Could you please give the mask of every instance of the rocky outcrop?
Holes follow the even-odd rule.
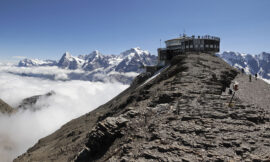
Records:
[[[127,119],[121,116],[119,117],[109,117],[105,119],[105,120],[98,123],[97,124],[94,129],[87,134],[88,142],[87,140],[86,146],[83,150],[79,152],[78,157],[77,155],[74,161],[79,162],[86,159],[90,161],[94,160],[98,158],[106,152],[109,146],[113,143],[115,139],[120,138],[125,133],[121,132],[121,128],[125,126],[128,121]]]
[[[0,113],[7,114],[5,113],[10,114],[16,111],[10,106],[2,100],[0,98]]]
[[[202,53],[198,54],[191,53],[175,57],[169,67],[163,69],[150,78],[146,75],[141,75],[133,82],[132,86],[107,103],[87,114],[68,123],[51,135],[42,139],[25,153],[14,161],[126,161],[267,161],[270,157],[270,122],[269,109],[259,106],[254,99],[253,104],[246,102],[245,98],[237,93],[232,106],[228,106],[231,96],[226,93],[233,81],[243,75],[216,56]]]
[[[44,107],[44,105],[40,106],[39,106],[35,104],[39,101],[37,100],[44,99],[45,99],[52,96],[53,95],[55,95],[55,93],[56,92],[53,91],[49,92],[43,95],[38,95],[27,98],[23,100],[20,104],[17,109],[20,110],[18,109],[29,110],[34,111],[38,110],[42,107]]]

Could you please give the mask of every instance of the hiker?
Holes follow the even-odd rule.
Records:
[[[242,74],[244,74],[244,68],[241,69]]]
[[[249,74],[249,82],[251,82],[252,81],[251,74]]]
[[[228,92],[229,95],[232,95],[233,92],[231,88],[230,88]]]
[[[236,81],[233,85],[233,90],[235,91],[232,91],[232,89],[229,89],[229,94],[232,93],[232,96],[228,105],[228,106],[232,108],[234,104],[232,102],[235,95],[235,92],[238,91],[239,87],[239,83]]]
[[[255,79],[257,80],[257,72],[255,75]]]

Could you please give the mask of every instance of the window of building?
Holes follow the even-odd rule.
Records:
[[[209,48],[209,45],[207,44],[204,46],[207,48]]]
[[[213,45],[211,43],[210,48],[213,48]]]

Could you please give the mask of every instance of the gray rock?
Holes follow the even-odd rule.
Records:
[[[2,100],[0,98],[0,113],[6,114],[10,114],[16,111],[14,110],[16,109],[14,109]]]

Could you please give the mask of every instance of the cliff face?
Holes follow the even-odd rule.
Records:
[[[268,108],[261,106],[254,101],[247,101],[246,96],[242,93],[237,94],[233,107],[227,107],[231,96],[224,93],[234,79],[244,78],[242,84],[246,84],[246,77],[219,58],[208,54],[201,53],[178,56],[173,59],[171,66],[163,68],[160,72],[150,78],[147,74],[142,74],[136,78],[131,87],[107,103],[87,114],[68,123],[51,135],[40,140],[24,154],[19,157],[14,161],[207,161],[238,160],[242,159],[251,160],[270,159],[270,128]]]

